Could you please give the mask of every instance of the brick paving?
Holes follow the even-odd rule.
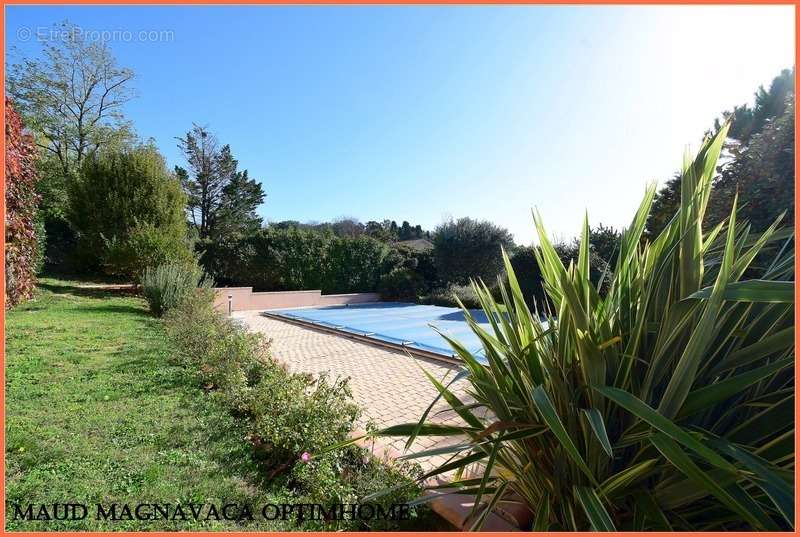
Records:
[[[332,377],[348,377],[355,401],[363,408],[363,414],[357,426],[364,431],[369,421],[380,428],[403,423],[417,422],[438,392],[422,372],[421,367],[440,380],[447,375],[448,380],[456,374],[457,367],[437,360],[411,356],[403,352],[381,347],[263,316],[260,311],[239,311],[232,315],[245,323],[249,330],[260,332],[272,340],[271,349],[274,357],[285,364],[291,371],[318,374],[327,373]],[[464,441],[456,437],[420,437],[407,451],[411,453]],[[377,455],[390,456],[392,451],[403,452],[406,439],[402,437],[382,438],[372,449]],[[450,410],[445,402],[439,401],[429,414],[429,421],[441,423],[461,423],[461,419]],[[416,459],[426,471],[446,461],[449,454]],[[463,401],[470,400],[465,391],[466,381],[458,381],[450,388]]]

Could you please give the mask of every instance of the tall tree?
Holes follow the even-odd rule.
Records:
[[[414,238],[412,235],[412,227],[408,221],[403,221],[399,229],[398,236],[399,240],[408,240]]]
[[[734,194],[738,191],[740,195],[740,216],[749,220],[755,231],[764,230],[782,211],[787,211],[787,223],[793,222],[794,163],[794,69],[782,71],[771,83],[769,89],[760,86],[754,95],[754,104],[738,106],[722,114],[723,119],[732,121],[725,147],[729,159],[718,168],[719,176],[715,179],[705,220],[707,227],[716,224],[729,214]],[[653,238],[664,228],[680,204],[681,175],[676,175],[663,186],[654,199],[647,224],[647,236]],[[710,134],[719,130],[722,121],[717,120]]]
[[[42,52],[35,58],[21,57],[7,66],[6,90],[13,98],[40,152],[37,162],[39,180],[36,187],[40,196],[39,215],[42,231],[40,241],[46,236],[45,258],[48,264],[62,265],[68,263],[77,240],[67,218],[69,200],[67,192],[70,183],[74,181],[84,160],[100,149],[114,147],[118,149],[131,144],[136,138],[130,122],[123,116],[123,106],[135,96],[131,84],[135,74],[129,68],[119,67],[107,43],[87,41],[85,34],[76,26],[66,21],[55,26],[61,39],[42,42]]]
[[[721,172],[714,185],[714,194],[709,203],[709,223],[716,223],[729,216],[734,197],[738,191],[740,202],[740,217],[749,221],[754,230],[765,230],[781,213],[786,212],[782,224],[791,226],[794,222],[795,139],[794,134],[795,117],[793,95],[787,95],[787,105],[779,116],[766,121],[760,132],[753,134],[748,143],[737,147],[734,151],[735,158],[721,168]]]
[[[8,66],[7,91],[13,98],[27,125],[36,136],[36,144],[56,159],[65,178],[78,168],[85,157],[102,147],[131,140],[133,135],[130,122],[123,116],[122,107],[135,95],[130,84],[135,75],[132,70],[118,66],[107,43],[86,40],[85,34],[76,26],[66,21],[58,25],[61,39],[44,41],[40,58],[25,58]]]
[[[195,124],[179,142],[178,146],[186,158],[188,169],[176,166],[176,174],[180,179],[188,198],[187,208],[191,223],[201,240],[214,240],[223,235],[229,235],[233,233],[246,233],[259,228],[262,220],[256,213],[257,207],[263,202],[265,194],[259,182],[250,178],[247,171],[237,171],[238,162],[233,156],[229,145],[221,145],[215,136],[205,128]]]

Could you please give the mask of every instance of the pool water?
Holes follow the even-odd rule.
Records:
[[[477,356],[483,358],[483,348],[479,340],[469,327],[464,317],[464,313],[458,308],[391,302],[393,303],[375,303],[328,307],[269,310],[269,314],[319,325],[323,327],[425,351],[449,357],[453,356],[454,352],[446,340],[434,331],[432,326],[458,341]],[[479,310],[470,310],[473,316],[483,327],[491,332],[491,328],[484,313]]]

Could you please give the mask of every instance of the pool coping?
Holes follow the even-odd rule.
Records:
[[[265,310],[260,313],[262,316],[331,334],[341,336],[358,341],[380,347],[386,348],[397,351],[403,351],[413,356],[417,356],[434,360],[438,360],[453,365],[459,365],[463,366],[463,362],[454,355],[446,355],[412,347],[404,344],[398,344],[347,331],[324,325],[320,323],[294,317],[285,316],[270,310]],[[295,309],[304,309],[302,308],[292,308]]]

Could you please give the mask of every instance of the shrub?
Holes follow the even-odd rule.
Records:
[[[621,240],[620,251],[607,295],[600,297],[591,278],[588,224],[584,229],[576,262],[565,267],[538,217],[534,218],[541,248],[535,253],[554,312],[544,325],[526,305],[509,259],[503,256],[510,279],[499,302],[481,282],[474,286],[487,318],[503,319],[485,332],[468,312],[464,312],[473,331],[481,340],[487,361],[482,361],[455,340],[448,340],[463,361],[474,402],[467,407],[442,388],[445,399],[466,424],[448,432],[462,434],[470,440],[453,449],[450,470],[483,462],[483,480],[454,480],[452,487],[462,493],[492,494],[490,502],[476,502],[475,511],[483,514],[515,495],[523,499],[535,516],[532,530],[697,530],[788,529],[794,525],[794,318],[794,244],[791,230],[779,230],[777,220],[765,231],[751,236],[749,224],[738,222],[735,202],[726,222],[708,232],[702,226],[716,164],[728,125],[704,143],[694,160],[687,159],[682,174],[682,196],[678,212],[652,243],[641,239],[655,190],[652,186]],[[742,279],[758,255],[771,256],[756,280]],[[441,426],[421,430],[416,422],[402,427],[410,434],[441,434]],[[398,434],[399,428],[377,434]]]
[[[386,270],[385,262],[390,251],[386,245],[368,236],[350,237],[338,237],[329,232],[304,229],[296,227],[270,227],[238,240],[233,240],[212,246],[202,245],[205,249],[201,262],[206,266],[212,267],[216,274],[226,282],[252,286],[258,290],[270,291],[320,289],[325,293],[344,293],[376,290],[380,277]]]
[[[371,456],[362,448],[350,445],[342,449],[313,457],[306,463],[295,465],[291,477],[303,502],[312,503],[321,503],[328,508],[342,504],[377,504],[388,510],[393,505],[406,503],[418,497],[421,491],[417,482],[422,474],[419,465],[407,461],[387,463]],[[332,521],[310,526],[303,529],[350,530],[366,529],[373,530],[396,529],[398,521],[376,519],[357,521]],[[416,524],[425,513],[413,508],[410,512],[411,520],[401,524],[420,531]]]
[[[157,316],[161,316],[167,311],[175,307],[190,294],[196,291],[199,287],[208,288],[212,287],[212,283],[205,278],[201,269],[195,265],[185,264],[163,264],[153,267],[149,267],[144,270],[141,280],[142,293],[149,305],[151,311]]]
[[[418,466],[406,463],[389,466],[371,458],[366,450],[354,446],[334,451],[324,450],[331,444],[343,442],[352,432],[359,410],[352,400],[346,380],[290,373],[270,356],[268,343],[262,336],[248,332],[234,321],[213,309],[213,291],[201,289],[189,295],[165,315],[166,331],[178,348],[180,357],[186,366],[197,373],[199,383],[240,419],[246,421],[254,456],[262,464],[266,482],[288,487],[292,500],[331,506],[343,503],[357,503],[369,495],[390,487],[391,493],[376,501],[386,506],[415,499],[420,489],[414,481],[421,475]],[[336,529],[363,529],[362,521],[335,521]],[[303,529],[330,529],[331,524],[319,521],[305,521]],[[376,520],[375,527],[392,526],[397,522]]]
[[[110,240],[107,245],[106,261],[108,273],[135,279],[141,276],[145,269],[167,264],[188,266],[197,263],[187,245],[186,238],[177,234],[166,232],[150,223],[136,225],[123,240]]]
[[[251,393],[263,374],[265,367],[275,365],[270,358],[268,342],[261,336],[247,332],[213,308],[213,289],[201,288],[197,292],[189,294],[164,316],[168,335],[174,340],[186,365],[197,375],[199,384],[208,390],[213,390],[224,403],[232,409],[243,412],[249,408]]]
[[[352,237],[336,237],[331,241],[328,257],[326,276],[321,290],[325,293],[371,292],[377,289],[384,262],[389,252],[389,248],[383,243],[368,236]]]
[[[378,290],[384,300],[417,300],[420,295],[426,291],[426,289],[423,279],[413,269],[405,268],[395,268],[390,272],[382,276],[378,286]]]
[[[535,246],[520,246],[510,251],[509,255],[512,267],[517,277],[523,297],[530,308],[534,308],[534,304],[541,306],[545,297],[545,292],[542,285],[542,279],[538,264],[534,252]],[[504,275],[504,284],[507,280],[507,275]]]
[[[254,438],[264,449],[273,473],[277,475],[293,467],[300,460],[303,453],[308,453],[313,456],[329,445],[341,442],[347,438],[360,411],[352,401],[351,394],[346,380],[337,379],[331,382],[325,377],[315,378],[309,375],[286,373],[281,367],[271,367],[263,376],[252,396],[249,411],[252,421],[251,431]]]
[[[410,246],[401,243],[392,245],[389,253],[384,261],[384,275],[397,268],[404,268],[413,272],[421,278],[421,283],[426,290],[435,287],[438,281],[438,278],[433,250]]]
[[[449,287],[442,289],[436,289],[431,294],[420,299],[420,303],[449,307],[459,307],[459,300],[464,307],[472,309],[481,307],[477,295],[471,286],[450,285]]]
[[[236,248],[248,251],[251,256],[232,271],[231,279],[244,285],[250,285],[259,290],[270,291],[313,289],[322,289],[327,269],[329,245],[332,239],[332,235],[294,228],[281,229],[265,228],[245,238],[242,245]],[[211,259],[202,261],[208,263]]]
[[[512,247],[513,241],[510,232],[487,221],[479,221],[468,218],[462,218],[455,221],[449,221],[437,227],[433,239],[435,258],[440,280],[448,284],[467,285],[471,279],[481,279],[492,282],[502,271],[502,263],[499,259],[500,248]]]
[[[207,274],[213,278],[218,286],[231,286],[241,282],[247,285],[254,285],[253,275],[256,271],[255,250],[253,244],[252,236],[232,232],[216,239],[199,239],[194,242],[195,251],[199,258],[199,262]]]
[[[187,258],[188,245],[181,246],[187,235],[185,210],[186,198],[177,180],[167,169],[163,158],[153,146],[141,146],[120,152],[103,151],[85,161],[80,174],[69,185],[69,219],[78,236],[78,248],[87,266],[96,265],[113,274],[121,274],[135,279],[153,259],[168,257],[173,261]]]
[[[6,98],[5,161],[6,190],[5,195],[5,306],[9,308],[31,298],[35,289],[38,252],[37,235],[37,205],[39,198],[36,192],[37,175],[36,170],[36,148],[31,137],[23,133],[24,126],[19,115]]]

